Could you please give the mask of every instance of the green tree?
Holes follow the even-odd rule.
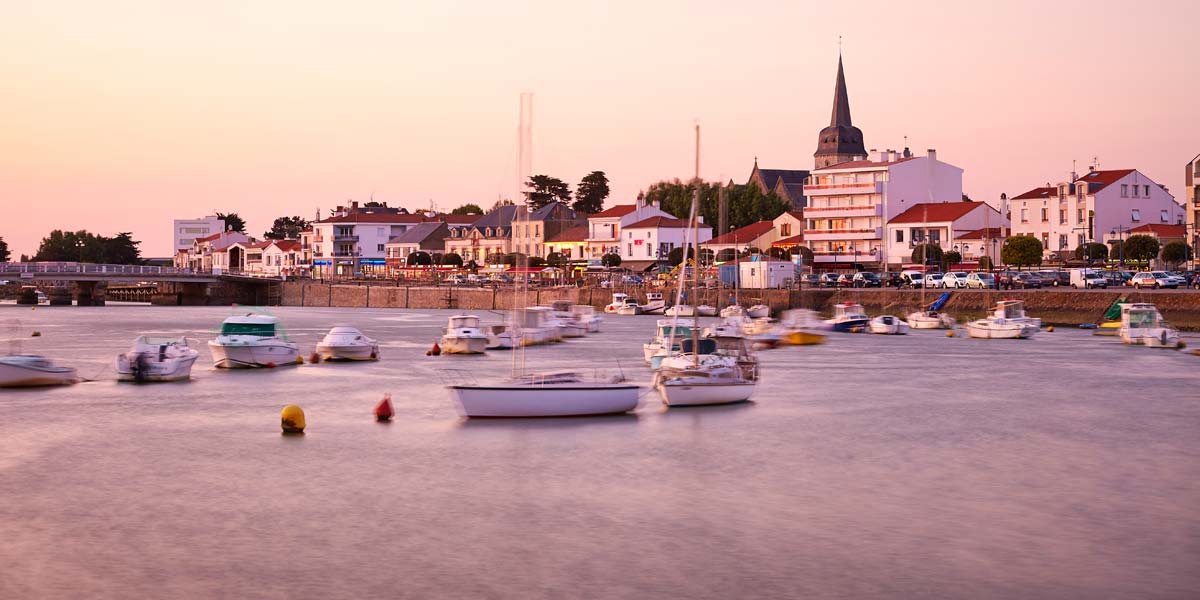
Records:
[[[529,189],[523,193],[530,209],[535,210],[555,201],[562,202],[569,202],[571,195],[568,184],[560,179],[546,175],[540,174],[531,176],[524,186]]]
[[[428,266],[433,264],[433,258],[429,253],[422,251],[417,251],[409,254],[405,263],[409,266]]]
[[[0,237],[0,262],[8,262],[10,259],[10,253],[7,242],[6,243],[2,237]]]
[[[991,257],[986,256],[982,256],[979,260],[979,268],[982,270],[990,270],[994,268]]]
[[[1074,251],[1074,258],[1077,260],[1083,260],[1102,261],[1107,259],[1108,255],[1108,247],[1104,244],[1092,242],[1079,245]]]
[[[584,177],[577,186],[575,194],[575,201],[572,208],[579,212],[590,214],[601,212],[604,200],[610,195],[609,181],[604,171],[593,171]]]
[[[265,239],[284,240],[294,240],[299,239],[300,233],[308,227],[309,221],[299,216],[283,216],[275,219],[271,229],[262,234]]]
[[[38,261],[104,263],[111,264],[140,264],[139,241],[133,240],[131,232],[123,232],[111,238],[95,235],[85,230],[72,232],[59,230],[54,230],[42,240],[37,253],[32,259]]]
[[[789,249],[789,253],[792,257],[798,254],[802,256],[802,260],[805,264],[812,265],[814,258],[814,253],[810,248],[803,246],[795,246]]]
[[[534,256],[529,258],[528,263],[529,268],[538,268],[546,266],[546,260],[540,257]]]
[[[676,247],[669,252],[667,258],[667,262],[672,266],[676,266],[683,262],[683,247]],[[694,248],[690,247],[689,246],[687,256],[690,261],[695,257],[695,253]]]
[[[773,246],[768,249],[767,253],[770,257],[778,259],[786,259],[790,258],[790,254],[788,249]]]
[[[1031,236],[1011,236],[1005,240],[1001,253],[1001,257],[1004,263],[1011,266],[1021,267],[1038,265],[1042,263],[1043,246],[1039,240]]]
[[[950,266],[958,264],[962,262],[962,256],[960,252],[953,250],[949,250],[944,253],[942,258],[943,270],[948,270]]]
[[[462,258],[459,254],[451,252],[453,253],[448,253],[441,256],[439,264],[443,266],[447,266],[462,267],[464,263]]]
[[[1125,258],[1140,261],[1150,261],[1158,256],[1160,249],[1160,244],[1157,238],[1147,235],[1139,234],[1130,236],[1124,243],[1124,252]]]
[[[467,203],[451,211],[451,214],[458,215],[468,215],[477,214],[482,215],[484,211],[479,205],[472,203]]]
[[[619,267],[622,261],[621,257],[615,253],[604,254],[601,260],[603,266],[612,268]]]
[[[736,260],[738,256],[738,252],[734,249],[730,248],[725,248],[716,254],[716,261],[723,263]]]
[[[671,181],[663,181],[650,185],[642,194],[647,202],[657,202],[662,210],[683,219],[689,217],[693,193],[699,185],[700,198],[699,213],[706,225],[711,227],[719,224],[719,199],[721,186],[701,181],[684,183],[677,179]],[[790,209],[790,205],[773,192],[764,194],[757,185],[725,186],[729,215],[729,226],[734,229],[764,220],[772,220]],[[715,232],[719,235],[728,232]]]
[[[1173,268],[1177,268],[1179,264],[1192,259],[1191,248],[1185,243],[1181,241],[1174,241],[1165,245],[1161,252],[1161,256],[1162,260]]]
[[[217,217],[225,222],[225,230],[242,233],[246,233],[246,225],[244,220],[236,213],[227,213],[216,212]]]
[[[550,252],[546,258],[546,263],[551,266],[556,267],[563,267],[567,262],[566,256],[559,252]]]
[[[140,252],[138,248],[140,241],[132,240],[132,232],[122,232],[111,238],[102,238],[103,254],[100,261],[109,264],[119,264],[132,265],[141,263]]]
[[[943,252],[940,246],[924,243],[915,245],[910,258],[913,263],[922,264],[943,264]]]
[[[701,248],[700,253],[700,258],[701,264],[710,265],[714,262],[715,258],[715,252],[708,248]]]
[[[503,263],[511,268],[520,265],[526,262],[527,258],[523,253],[510,253],[503,256]]]

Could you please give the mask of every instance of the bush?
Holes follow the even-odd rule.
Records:
[[[1092,242],[1079,245],[1074,252],[1074,258],[1077,260],[1085,260],[1102,261],[1107,259],[1108,255],[1108,247],[1104,244]]]
[[[736,250],[731,248],[726,248],[717,253],[716,258],[716,262],[729,262],[737,259],[738,254]]]
[[[1162,260],[1173,267],[1192,258],[1191,248],[1185,243],[1180,241],[1175,241],[1165,245],[1162,251],[1161,256]]]
[[[1005,264],[1018,267],[1040,265],[1042,261],[1042,254],[1043,248],[1041,242],[1032,236],[1012,236],[1005,240],[1001,253],[1002,260]]]
[[[433,264],[433,258],[428,252],[418,251],[409,254],[405,263],[409,266],[428,266]]]
[[[939,246],[931,244],[924,243],[915,245],[910,258],[913,263],[922,264],[941,264],[943,260],[943,251]]]
[[[957,251],[951,250],[944,253],[942,263],[943,261],[943,270],[948,270],[950,266],[958,264],[962,262],[962,255]]]
[[[678,247],[671,250],[668,254],[667,261],[672,266],[676,266],[683,262],[683,247]],[[688,250],[688,259],[690,260],[695,257],[695,252],[693,248],[689,247]]]
[[[601,261],[603,266],[613,268],[620,266],[622,259],[618,254],[614,253],[604,254]]]
[[[1147,235],[1140,234],[1130,236],[1124,243],[1124,254],[1125,258],[1137,261],[1149,261],[1159,256],[1160,244],[1156,237]]]
[[[987,256],[982,256],[979,260],[979,268],[982,270],[990,270],[994,268],[994,266],[991,258]]]
[[[448,253],[441,257],[440,265],[445,266],[450,266],[461,267],[464,263],[462,257],[456,253]]]

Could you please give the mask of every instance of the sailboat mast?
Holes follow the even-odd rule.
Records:
[[[699,334],[700,320],[698,288],[698,271],[699,263],[698,258],[699,254],[698,247],[698,217],[699,195],[701,181],[700,176],[700,127],[698,122],[695,126],[695,174],[693,182],[694,186],[693,197],[689,225],[691,229],[694,255],[692,287],[693,291],[693,313],[694,325],[692,329],[693,349],[693,358],[694,366],[699,367]],[[685,244],[684,255],[685,275],[686,273],[688,252]]]

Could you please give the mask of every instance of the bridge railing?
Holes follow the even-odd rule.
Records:
[[[100,264],[90,263],[67,262],[9,262],[0,264],[0,274],[75,274],[173,276],[184,275],[211,276],[211,272],[170,267],[139,265]]]

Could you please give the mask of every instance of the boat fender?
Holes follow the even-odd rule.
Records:
[[[389,422],[394,415],[394,410],[391,401],[391,393],[385,393],[383,398],[375,408],[374,412],[377,422]]]
[[[1160,335],[1161,341],[1161,345],[1166,346],[1167,337],[1167,333],[1166,330],[1163,330]]]
[[[1177,343],[1177,349],[1181,350],[1185,348],[1186,348],[1187,344],[1183,340],[1179,340]]]
[[[284,434],[302,434],[306,425],[304,412],[298,405],[286,405],[281,412],[281,427]]]
[[[370,359],[373,360],[377,360],[378,358],[377,352],[373,350],[370,355]]]
[[[432,356],[440,356],[441,352],[440,346],[435,342],[427,353],[427,355]]]
[[[320,355],[316,352],[314,352],[309,355],[308,362],[312,364],[316,364],[320,363]]]
[[[305,363],[304,358],[298,355],[295,360],[295,364],[301,365]]]

